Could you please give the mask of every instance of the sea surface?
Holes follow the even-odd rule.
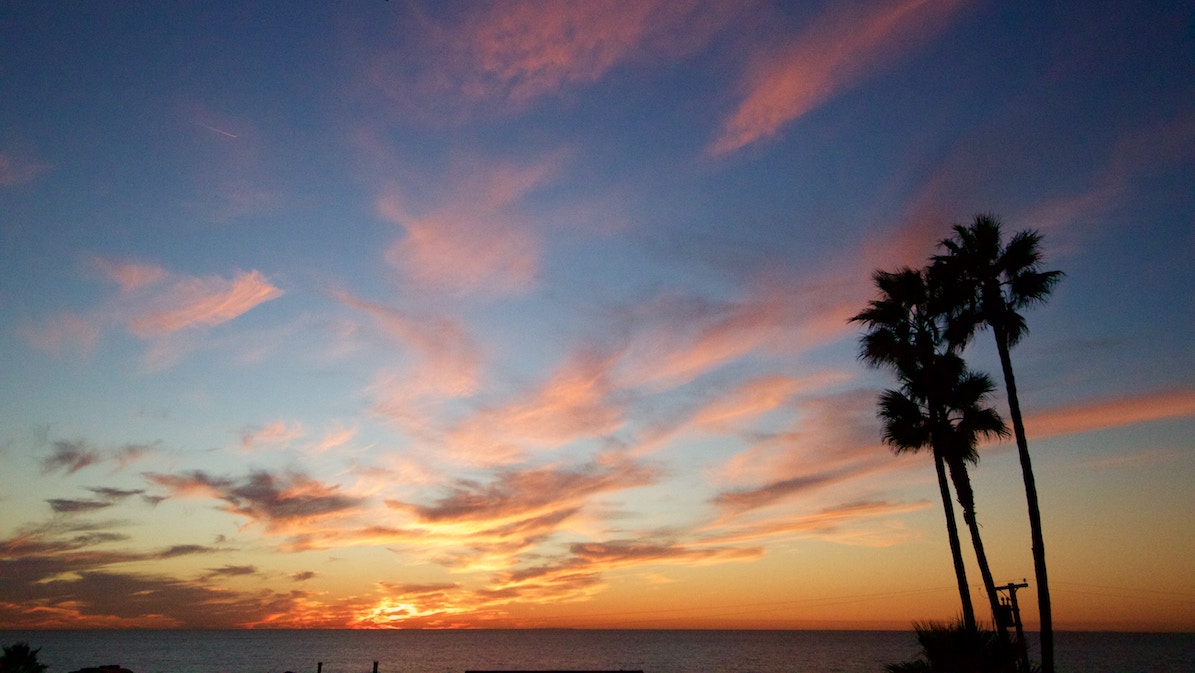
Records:
[[[883,665],[915,659],[918,648],[910,631],[687,631],[647,630],[336,631],[332,630],[206,631],[177,630],[69,631],[0,631],[0,645],[23,641],[40,648],[39,661],[48,666],[47,673],[68,673],[84,667],[117,664],[138,673],[315,673],[321,661],[323,673],[370,673],[376,660],[378,673],[460,673],[469,670],[641,670],[645,673],[882,673]],[[1056,632],[1057,668],[1060,673],[1195,673],[1195,634],[1148,634]]]

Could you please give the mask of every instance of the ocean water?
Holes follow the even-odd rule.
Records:
[[[49,666],[47,673],[67,673],[84,667],[117,664],[139,673],[315,673],[320,661],[323,673],[370,673],[376,660],[379,673],[460,673],[469,670],[641,670],[647,673],[880,673],[884,665],[916,658],[917,646],[910,631],[692,631],[630,630],[358,631],[299,630],[225,631],[130,630],[126,631],[0,631],[2,645],[24,640],[41,649],[38,660]],[[1055,634],[1058,673],[1195,673],[1195,634],[1144,634],[1063,632]]]

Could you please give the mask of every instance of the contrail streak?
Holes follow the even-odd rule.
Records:
[[[200,126],[212,131],[226,136],[232,138],[238,138],[238,136],[232,133],[202,123],[196,122]]]

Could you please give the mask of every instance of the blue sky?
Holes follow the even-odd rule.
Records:
[[[1067,274],[1013,355],[1038,473],[1057,622],[1062,628],[1195,629],[1192,477],[1195,164],[1195,44],[1191,10],[1162,3],[770,2],[377,3],[5,5],[0,11],[0,496],[0,624],[14,626],[618,626],[620,612],[640,626],[893,628],[958,611],[932,467],[926,456],[894,457],[881,443],[873,405],[887,378],[858,364],[854,315],[872,298],[871,271],[924,263],[953,224],[994,212],[1009,231],[1041,231],[1048,265]],[[992,443],[972,475],[998,581],[1033,575],[1016,453]],[[986,334],[967,352],[975,367],[998,371]]]

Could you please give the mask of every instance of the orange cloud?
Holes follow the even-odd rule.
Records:
[[[521,399],[506,405],[486,408],[450,430],[446,438],[445,449],[456,457],[472,464],[503,464],[517,461],[530,449],[554,449],[580,439],[609,435],[624,424],[624,413],[621,407],[609,400],[612,392],[607,375],[609,363],[602,359],[581,356],[565,365],[537,390]]]
[[[899,2],[879,2],[860,7],[858,3],[834,3],[793,43],[777,56],[765,55],[746,73],[747,89],[744,98],[710,147],[710,154],[723,155],[776,134],[782,126],[800,117],[861,80],[874,75],[908,51],[931,38],[962,5],[960,1],[903,0]]]
[[[603,543],[576,543],[570,548],[575,557],[600,566],[604,569],[627,566],[639,566],[657,563],[699,565],[736,560],[755,560],[764,554],[762,548],[716,547],[696,547],[667,544],[658,544],[624,541],[614,541]]]
[[[133,320],[130,327],[135,334],[144,338],[165,334],[199,325],[216,325],[230,320],[265,302],[281,296],[283,292],[269,283],[261,272],[239,273],[232,281],[217,277],[183,279],[156,301],[166,306]]]
[[[355,437],[357,433],[357,429],[338,425],[326,431],[315,447],[316,451],[327,451],[345,445]]]
[[[1028,416],[1025,421],[1026,433],[1035,438],[1040,438],[1088,432],[1164,419],[1195,417],[1195,392],[1186,388],[1149,393],[1135,397],[1072,405]]]
[[[409,512],[425,523],[468,522],[473,525],[473,530],[494,533],[526,533],[526,522],[534,521],[540,524],[558,524],[561,514],[577,509],[587,498],[603,493],[639,487],[652,483],[657,476],[656,471],[628,461],[612,465],[593,464],[572,470],[551,466],[501,472],[495,480],[485,484],[470,480],[458,480],[447,494],[432,505],[417,505],[395,501],[386,502],[390,507]]]

